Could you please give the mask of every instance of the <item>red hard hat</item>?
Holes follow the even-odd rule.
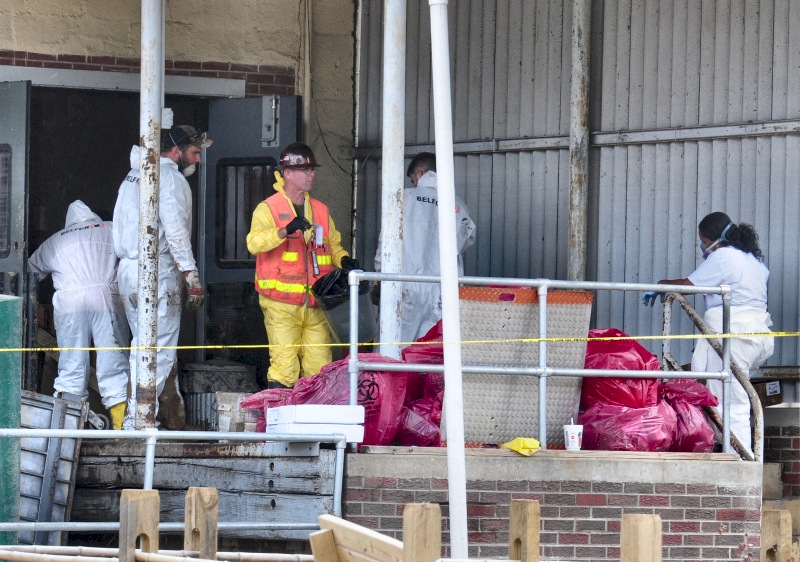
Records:
[[[308,145],[298,142],[289,144],[285,147],[280,156],[280,160],[279,165],[281,169],[288,169],[318,167],[315,156],[312,150]]]

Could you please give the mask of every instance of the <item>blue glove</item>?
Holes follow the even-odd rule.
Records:
[[[645,292],[643,297],[642,302],[645,306],[654,306],[657,298],[660,297],[660,301],[663,303],[665,299],[665,292]]]

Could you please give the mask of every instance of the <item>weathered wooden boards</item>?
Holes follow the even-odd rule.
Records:
[[[153,488],[160,492],[160,519],[165,522],[183,521],[185,491],[191,487],[209,487],[218,489],[219,522],[254,522],[315,523],[319,514],[332,513],[335,471],[335,451],[305,444],[299,449],[280,456],[265,443],[241,444],[158,444],[153,479]],[[141,488],[144,477],[144,447],[133,443],[88,443],[84,441],[77,480],[73,510],[73,520],[90,521],[117,519],[121,490]],[[218,531],[221,536],[238,538],[255,537],[285,540],[307,540],[308,530],[289,529],[279,530],[222,530]]]

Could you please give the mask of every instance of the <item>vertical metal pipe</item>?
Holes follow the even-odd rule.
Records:
[[[722,339],[723,357],[723,369],[728,376],[723,382],[723,427],[722,432],[723,452],[732,452],[730,440],[730,401],[732,380],[730,344],[730,338],[724,336]],[[724,335],[730,333],[730,312],[731,294],[729,286],[723,284],[722,288],[727,290],[722,294],[723,308],[722,331]]]
[[[157,313],[159,172],[160,160],[160,133],[162,113],[163,48],[162,35],[163,5],[162,0],[142,0],[140,123],[140,146],[142,153],[140,179],[138,287],[138,341],[141,348],[137,355],[136,380],[132,382],[132,403],[135,408],[135,428],[141,428],[155,426],[156,404],[156,378]]]
[[[582,280],[586,279],[587,253],[587,198],[589,131],[589,72],[591,12],[590,0],[573,0],[573,10],[571,72],[570,157],[569,182],[569,231],[568,280]]]
[[[348,278],[350,286],[350,305],[349,312],[350,316],[349,333],[350,340],[349,347],[349,360],[348,364],[349,382],[349,405],[357,405],[357,394],[358,372],[357,366],[358,360],[358,343],[359,339],[358,335],[359,315],[358,304],[359,306],[359,280],[355,278],[355,272],[350,272]]]
[[[385,0],[384,5],[382,129],[382,153],[381,270],[390,273],[402,273],[403,226],[402,221],[403,206],[405,129],[405,76],[406,54],[406,0]],[[400,348],[397,343],[401,337],[401,283],[394,281],[381,283],[380,322],[380,354],[400,360]]]
[[[431,23],[431,41],[432,75],[437,176],[438,211],[442,306],[444,364],[448,470],[448,487],[450,507],[450,538],[452,558],[468,558],[468,536],[467,527],[462,375],[461,367],[460,318],[457,259],[456,228],[453,213],[456,206],[455,199],[449,41],[447,0],[429,0]]]
[[[667,337],[671,335],[672,311],[672,306],[673,300],[671,299],[666,300],[663,306],[662,325],[662,334],[664,338],[662,341],[662,357],[661,361],[662,369],[667,369],[667,362],[666,357],[671,356],[671,340]]]
[[[345,454],[346,440],[344,436],[336,442],[336,452],[335,465],[334,486],[333,503],[334,515],[338,517],[342,517],[343,478]]]
[[[25,279],[27,279],[27,297],[25,301],[26,307],[26,336],[25,341],[31,344],[37,344],[39,294],[39,275],[34,273],[29,273]],[[35,392],[39,390],[41,379],[39,364],[40,355],[37,353],[26,353],[25,358],[24,379],[22,389],[30,390]],[[31,347],[36,347],[36,345],[31,345]]]
[[[158,438],[158,430],[154,428],[146,428],[149,434],[146,439],[145,444],[145,469],[143,481],[143,489],[148,490],[153,489],[154,471],[155,455]]]
[[[538,346],[539,366],[543,369],[542,374],[538,380],[538,415],[539,437],[540,445],[542,449],[547,449],[547,430],[546,426],[547,412],[547,349],[546,345],[547,329],[547,300],[548,286],[544,284],[538,287],[539,307],[539,341]]]

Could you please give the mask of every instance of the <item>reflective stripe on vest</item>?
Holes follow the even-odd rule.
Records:
[[[303,293],[307,292],[307,287],[302,284],[289,284],[273,279],[267,280],[256,280],[260,289],[267,290],[273,289],[288,293]]]
[[[290,252],[286,251],[288,252],[283,252],[282,259],[287,262],[297,262],[298,260],[298,253],[296,252]]]

